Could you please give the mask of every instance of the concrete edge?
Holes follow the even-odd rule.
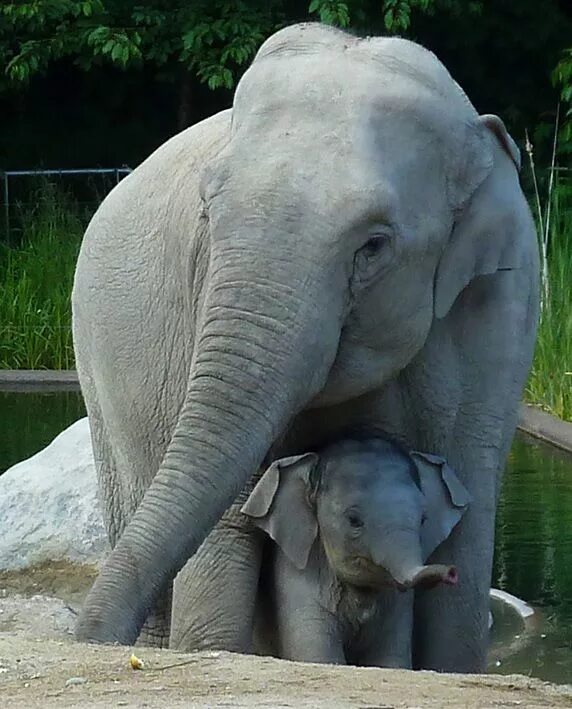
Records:
[[[25,392],[63,390],[80,391],[78,376],[76,370],[0,370],[0,391]],[[519,414],[518,429],[530,435],[553,445],[572,454],[572,423],[565,422],[533,405],[523,403],[520,407]]]
[[[78,376],[75,370],[0,370],[0,392],[26,392],[59,391],[63,390],[72,391],[80,391]]]
[[[531,606],[521,599],[507,592],[494,588],[490,588],[490,597],[506,604],[510,606],[521,618],[524,621],[535,613],[534,609]]]
[[[519,416],[518,429],[529,435],[548,443],[569,453],[572,453],[572,423],[566,422],[532,405],[523,403],[520,407]]]

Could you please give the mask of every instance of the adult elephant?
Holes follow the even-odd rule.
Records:
[[[519,150],[496,116],[480,116],[436,56],[413,42],[392,38],[360,39],[319,24],[291,25],[267,39],[239,84],[232,108],[174,137],[148,158],[107,197],[88,227],[78,262],[73,295],[74,334],[79,375],[93,429],[94,448],[113,549],[87,599],[78,622],[77,638],[103,642],[133,643],[153,608],[160,621],[171,582],[264,459],[313,448],[323,438],[351,425],[378,426],[411,448],[441,455],[451,463],[473,498],[469,511],[430,561],[456,564],[461,579],[457,590],[421,591],[415,598],[415,667],[475,672],[484,668],[496,501],[501,473],[515,428],[518,404],[531,361],[537,321],[538,259],[533,220],[518,182]],[[231,565],[233,598],[244,601],[243,627],[248,626],[255,589],[258,541],[230,522],[226,547],[249,560]]]

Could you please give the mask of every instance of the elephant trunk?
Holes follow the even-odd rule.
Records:
[[[163,461],[143,500],[106,562],[87,599],[78,623],[76,634],[79,639],[100,642],[133,643],[160,593],[197,549],[262,461],[268,450],[292,418],[323,385],[335,356],[341,327],[324,325],[327,303],[323,303],[326,289],[310,278],[301,283],[292,282],[286,274],[294,272],[282,261],[278,269],[275,258],[264,262],[260,249],[236,248],[236,239],[232,247],[211,254],[209,288],[206,294],[184,403],[172,438]],[[307,253],[305,267],[296,267],[297,273],[308,273]]]
[[[423,565],[420,539],[417,531],[404,529],[391,533],[381,546],[383,550],[375,555],[374,562],[388,571],[399,590],[406,590],[417,586],[430,587],[442,583],[454,586],[458,581],[458,574],[455,566],[441,565]]]

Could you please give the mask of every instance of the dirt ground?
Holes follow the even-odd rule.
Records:
[[[74,642],[71,634],[79,602],[93,579],[96,570],[57,565],[20,574],[0,573],[0,703],[2,707],[34,709],[58,707],[148,707],[202,709],[218,707],[246,707],[257,708],[300,707],[336,709],[348,707],[363,709],[467,707],[572,707],[572,686],[557,686],[520,676],[481,675],[472,676],[303,664],[227,653],[200,653],[189,655],[139,647],[134,650],[144,664],[143,670],[134,670],[129,664],[132,648],[82,645]]]

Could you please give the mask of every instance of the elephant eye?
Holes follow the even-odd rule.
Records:
[[[382,249],[388,240],[388,236],[384,234],[380,234],[371,237],[364,245],[361,250],[366,258],[371,258],[376,256]]]
[[[363,521],[357,513],[353,512],[349,512],[347,515],[348,523],[353,529],[357,529],[362,528],[364,524]]]
[[[379,273],[379,271],[391,261],[393,253],[393,249],[392,245],[393,241],[392,234],[387,230],[378,229],[374,233],[370,232],[367,240],[355,254],[354,261],[354,279],[359,283],[365,285]]]

